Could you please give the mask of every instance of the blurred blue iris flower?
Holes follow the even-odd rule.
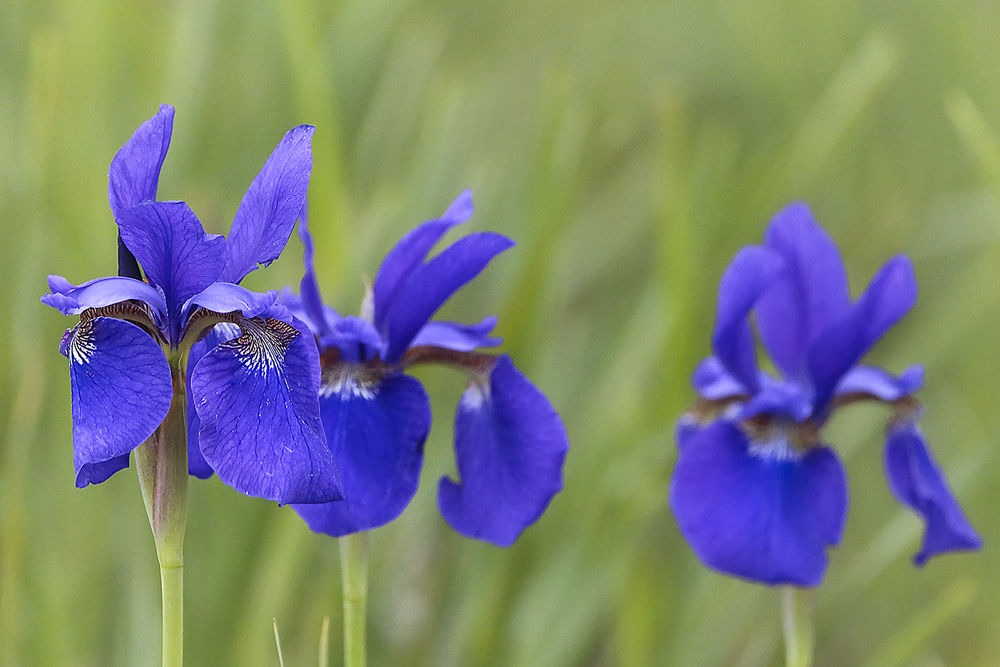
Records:
[[[314,246],[303,214],[299,230],[305,246],[305,273],[298,296],[284,291],[281,301],[308,325],[315,335],[321,357],[320,409],[329,448],[338,463],[346,500],[332,504],[294,506],[312,530],[337,537],[382,526],[399,516],[416,492],[423,461],[423,448],[431,423],[430,403],[420,383],[403,372],[415,364],[438,362],[469,373],[469,384],[457,406],[454,434],[459,483],[443,477],[438,486],[438,506],[444,518],[458,533],[502,546],[510,546],[527,526],[537,520],[563,484],[562,470],[569,443],[563,423],[546,397],[504,356],[476,352],[476,348],[496,346],[501,340],[489,336],[498,321],[492,316],[473,326],[429,319],[450,296],[481,272],[495,256],[514,244],[499,234],[484,232],[468,234],[428,260],[429,250],[453,227],[467,220],[474,212],[469,190],[460,195],[440,218],[423,223],[405,235],[385,257],[362,307],[361,317],[342,316],[321,302],[313,266]]]
[[[164,104],[156,115],[141,125],[116,155],[109,170],[109,202],[120,232],[119,262],[135,277],[104,277],[75,286],[60,276],[49,276],[49,292],[41,300],[66,315],[80,315],[79,323],[65,333],[59,350],[70,360],[74,454],[77,487],[102,482],[129,464],[129,453],[153,434],[168,413],[175,389],[187,391],[191,469],[202,477],[216,471],[222,481],[241,492],[283,503],[330,502],[341,497],[335,462],[323,439],[317,396],[319,385],[319,358],[307,328],[276,302],[277,293],[255,294],[238,285],[247,274],[279,257],[304,202],[312,165],[311,126],[297,126],[284,136],[248,189],[236,213],[228,238],[207,234],[187,203],[155,201],[159,174],[172,135],[174,109]]]
[[[820,429],[837,407],[860,400],[878,401],[893,407],[884,456],[886,477],[895,498],[924,518],[925,530],[922,548],[913,559],[918,566],[940,552],[980,548],[982,542],[958,505],[915,422],[921,409],[912,394],[923,385],[923,367],[910,367],[900,377],[860,363],[865,354],[916,302],[918,286],[908,257],[896,256],[883,266],[860,297],[851,303],[845,268],[835,244],[802,203],[780,210],[767,230],[764,245],[746,247],[737,254],[721,277],[711,355],[696,368],[692,382],[702,401],[677,424],[678,456],[670,487],[670,504],[682,533],[702,562],[721,572],[769,584],[819,585],[828,564],[826,549],[840,542],[849,503],[844,469],[836,453],[820,441]],[[756,345],[749,322],[753,311],[759,338],[780,376],[759,369],[756,358]]]

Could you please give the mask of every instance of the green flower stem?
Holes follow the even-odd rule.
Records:
[[[339,538],[342,576],[344,650],[344,667],[366,667],[366,612],[367,590],[367,572],[369,549],[369,532],[359,532]]]
[[[140,486],[153,534],[160,566],[162,593],[162,667],[181,667],[183,663],[183,544],[186,520],[186,500],[188,480],[187,447],[186,392],[184,368],[172,367],[173,396],[168,414],[161,425],[148,440],[134,451]]]
[[[791,586],[785,586],[782,590],[783,624],[786,652],[786,667],[808,667],[812,664],[814,636],[813,629],[813,589]]]

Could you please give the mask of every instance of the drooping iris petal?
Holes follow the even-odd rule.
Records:
[[[320,407],[328,444],[339,467],[345,500],[321,505],[298,505],[294,508],[314,531],[337,537],[382,526],[399,516],[411,500],[417,488],[423,460],[423,447],[430,427],[431,417],[429,401],[419,381],[399,373],[377,382],[365,381],[362,366],[352,373],[352,364],[338,364],[332,375],[325,379],[321,390]]]
[[[718,400],[746,395],[748,390],[742,383],[732,376],[717,357],[711,356],[703,360],[699,364],[692,375],[692,385],[700,396],[708,400]]]
[[[244,320],[241,324],[242,336],[214,347],[201,358],[191,377],[191,391],[202,426],[199,437],[202,454],[209,465],[224,483],[247,495],[265,498],[282,504],[332,502],[342,498],[335,461],[326,445],[319,414],[319,376],[318,353],[315,342],[290,324],[269,318],[265,320]]]
[[[925,530],[922,547],[912,560],[918,566],[922,566],[932,556],[945,552],[959,550],[972,550],[981,548],[982,540],[969,522],[950,489],[939,466],[933,457],[919,428],[912,421],[890,428],[884,454],[885,472],[891,491],[898,501],[911,509],[922,517],[925,523]]]
[[[683,535],[703,563],[722,572],[769,584],[819,585],[827,565],[826,548],[840,542],[847,511],[847,489],[843,468],[837,456],[827,447],[814,448],[803,454],[791,453],[786,444],[762,445],[752,454],[750,443],[732,423],[719,420],[692,435],[681,451],[670,483],[670,505]]]
[[[416,335],[410,345],[412,347],[427,345],[445,348],[461,352],[469,352],[484,347],[495,347],[502,343],[503,339],[495,337],[489,335],[496,326],[499,319],[494,316],[484,318],[479,324],[463,324],[444,321],[432,321],[423,326]]]
[[[64,352],[70,361],[74,454],[77,487],[104,480],[120,467],[126,467],[128,453],[148,438],[166,417],[173,393],[169,366],[159,345],[139,327],[123,320],[99,317],[79,323],[67,341]]]
[[[74,286],[61,276],[49,275],[48,282],[51,293],[41,296],[41,302],[55,308],[65,315],[79,314],[89,308],[99,308],[134,299],[145,302],[159,313],[165,316],[167,312],[166,303],[162,295],[146,283],[126,277],[109,277],[96,279]]]
[[[391,363],[398,361],[415,336],[440,306],[461,287],[481,272],[497,254],[513,246],[514,242],[498,233],[482,232],[464,237],[412,272],[398,289],[386,319],[382,332],[387,344],[384,360]]]
[[[563,423],[544,394],[516,369],[508,357],[501,355],[490,373],[488,387],[474,382],[461,398],[455,417],[455,438],[456,460],[460,483],[444,477],[439,481],[438,504],[442,516],[458,533],[501,546],[510,546],[524,529],[540,517],[553,497],[563,487],[562,468],[568,449],[568,439]]]
[[[260,265],[267,265],[277,258],[285,246],[304,204],[312,167],[311,140],[315,127],[302,125],[288,131],[271,154],[243,197],[235,216],[227,241],[228,259],[221,280],[225,282],[237,283]]]
[[[172,133],[174,110],[170,105],[160,105],[160,111],[140,126],[116,154],[110,166],[108,193],[110,206],[116,218],[125,210],[143,202],[155,200],[161,167],[166,156]]]
[[[421,265],[430,250],[451,227],[464,222],[473,215],[473,207],[471,190],[465,190],[452,203],[441,218],[428,221],[423,223],[406,234],[387,254],[380,266],[373,284],[373,300],[374,322],[379,329],[383,329],[392,304],[399,289],[410,275]]]
[[[220,236],[206,234],[196,216],[184,202],[147,202],[120,212],[116,219],[123,239],[142,267],[149,281],[161,290],[168,306],[168,329],[172,345],[179,342],[182,306],[191,297],[201,292],[218,279],[225,259],[226,241]]]
[[[912,394],[921,388],[924,382],[924,369],[920,364],[906,368],[900,375],[896,376],[878,367],[866,366],[858,366],[851,369],[844,375],[836,386],[835,395],[856,394],[867,394],[884,401],[891,402]]]
[[[187,408],[186,412],[188,440],[188,466],[190,474],[201,479],[208,479],[214,472],[204,457],[201,452],[199,437],[201,425],[194,402],[191,386],[192,371],[196,368],[199,361],[205,354],[219,344],[240,336],[240,329],[234,324],[224,322],[214,326],[203,339],[193,344],[188,355],[187,368]]]
[[[847,312],[850,300],[846,271],[838,249],[831,237],[815,221],[808,207],[804,203],[798,202],[785,207],[774,217],[765,234],[765,246],[779,253],[785,261],[785,274],[762,297],[757,306],[758,326],[762,340],[775,364],[788,379],[806,379],[808,344],[821,332]]]
[[[765,289],[771,286],[783,267],[781,257],[771,250],[758,246],[750,246],[740,250],[725,270],[720,280],[716,320],[712,336],[712,349],[731,375],[736,379],[750,392],[755,391],[758,386],[756,357],[752,333],[748,321],[748,314]]]
[[[906,256],[900,255],[888,261],[873,278],[867,289],[843,317],[823,331],[810,347],[809,366],[815,390],[815,403],[817,414],[824,409],[838,382],[849,369],[857,364],[875,343],[913,307],[917,297],[917,286],[912,264]]]

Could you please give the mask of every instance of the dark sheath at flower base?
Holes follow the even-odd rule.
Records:
[[[910,259],[900,255],[886,262],[857,301],[850,300],[846,272],[837,248],[804,204],[796,203],[778,212],[765,234],[765,245],[744,247],[721,275],[711,355],[698,366],[691,380],[702,401],[677,424],[678,459],[670,483],[670,505],[684,537],[702,562],[721,572],[768,584],[819,585],[828,566],[827,548],[840,543],[847,514],[848,493],[844,469],[836,453],[821,441],[821,429],[836,408],[857,401],[876,401],[891,407],[884,462],[890,488],[899,501],[920,515],[925,523],[923,546],[913,560],[920,566],[936,553],[980,548],[982,542],[958,505],[915,422],[921,410],[913,395],[923,384],[922,367],[912,367],[899,376],[860,363],[867,352],[916,302],[917,287]],[[762,344],[780,375],[775,376],[758,368],[751,312]]]
[[[305,198],[311,167],[311,126],[298,126],[286,134],[249,187],[237,211],[228,238],[207,233],[186,203],[155,201],[159,174],[172,134],[174,109],[167,105],[139,128],[114,157],[109,173],[109,202],[120,232],[119,260],[123,273],[136,276],[130,254],[146,277],[104,277],[75,286],[59,276],[49,276],[49,292],[41,300],[64,314],[80,315],[80,323],[65,333],[60,350],[70,361],[76,486],[102,482],[129,463],[129,453],[151,435],[166,417],[173,394],[171,372],[186,372],[191,471],[203,477],[215,471],[223,482],[246,494],[286,503],[330,502],[342,497],[334,460],[324,441],[318,405],[319,375],[318,354],[307,327],[276,302],[277,293],[257,294],[238,285],[249,272],[276,259],[286,243]]]
[[[299,231],[305,245],[305,272],[299,297],[285,291],[280,300],[314,331],[323,367],[320,406],[328,447],[338,462],[346,500],[320,505],[295,505],[295,509],[313,530],[338,537],[375,528],[393,520],[403,511],[417,490],[431,418],[429,401],[420,383],[404,373],[412,365],[427,363],[444,364],[468,373],[469,383],[455,414],[455,448],[459,481],[441,478],[438,489],[438,506],[445,519],[460,534],[509,547],[526,527],[538,519],[562,485],[562,468],[569,444],[564,426],[548,399],[504,356],[476,352],[477,348],[497,346],[501,340],[489,336],[497,321],[492,316],[473,326],[429,319],[451,295],[481,272],[495,256],[514,244],[498,233],[470,233],[427,260],[428,252],[450,229],[472,216],[471,192],[465,191],[440,218],[426,222],[409,232],[386,256],[362,307],[362,317],[342,316],[321,302],[313,265],[314,247],[303,216]]]

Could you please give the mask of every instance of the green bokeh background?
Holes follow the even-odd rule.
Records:
[[[138,0],[6,0],[0,11],[0,665],[94,666],[159,664],[159,585],[155,554],[133,469],[85,491],[73,488],[68,372],[57,341],[72,321],[38,303],[48,272],[79,282],[115,272],[115,229],[106,200],[107,167],[116,150],[162,101],[177,106],[174,139],[161,182],[160,197],[188,200],[210,232],[225,232],[244,190],[284,131],[303,121],[317,125],[311,199],[321,287],[341,312],[355,312],[383,253],[411,226],[438,213],[466,186],[475,191],[477,212],[467,229],[502,231],[520,243],[445,307],[444,316],[467,321],[498,313],[506,350],[559,408],[571,437],[565,489],[515,546],[506,550],[460,538],[436,514],[436,478],[453,472],[451,417],[463,380],[445,370],[421,372],[436,409],[421,489],[402,517],[373,534],[369,636],[373,666],[776,665],[782,662],[778,592],[711,573],[700,566],[680,537],[666,505],[674,420],[693,399],[688,374],[707,351],[718,276],[737,248],[758,241],[770,216],[789,200],[804,199],[841,246],[856,295],[891,254],[910,254],[922,288],[918,306],[869,357],[896,372],[915,362],[927,365],[923,427],[987,548],[977,555],[946,556],[917,571],[908,561],[919,545],[921,524],[892,501],[881,470],[883,410],[857,407],[837,416],[826,433],[847,463],[853,497],[846,533],[817,597],[818,665],[1000,665],[1000,525],[997,520],[1000,260],[1000,5],[991,2],[711,0],[704,2],[562,0],[489,2],[385,0]],[[331,665],[340,664],[340,576],[336,541],[311,534],[290,509],[240,495],[215,480],[192,481],[186,547],[187,665],[278,665],[270,619],[277,618],[287,666],[314,665],[322,618],[331,617]],[[298,283],[302,250],[294,238],[283,258],[245,283],[256,290]]]

